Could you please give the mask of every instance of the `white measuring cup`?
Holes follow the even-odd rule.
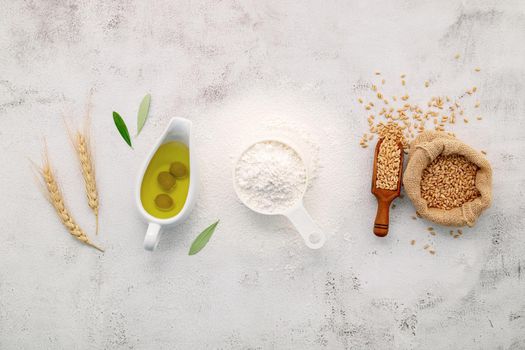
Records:
[[[297,147],[292,146],[291,141],[280,139],[272,138],[257,141],[248,146],[240,155],[237,159],[233,171],[233,180],[235,192],[243,204],[253,211],[263,215],[282,215],[287,217],[302,237],[307,247],[314,249],[318,249],[322,247],[326,240],[325,234],[315,222],[305,208],[303,202],[304,195],[308,186],[308,170],[302,156]],[[305,170],[306,178],[304,189],[302,193],[292,205],[278,212],[268,212],[252,206],[244,199],[237,185],[236,170],[237,164],[244,154],[248,150],[255,145],[264,142],[275,142],[280,143],[288,147],[296,153],[301,160]]]

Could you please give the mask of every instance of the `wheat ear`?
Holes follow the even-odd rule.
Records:
[[[96,182],[94,165],[88,137],[80,132],[77,132],[73,141],[78,156],[85,185],[87,199],[89,207],[91,208],[95,216],[96,222],[96,234],[98,234],[99,222],[98,218],[99,208],[99,200]]]
[[[91,242],[85,233],[74,220],[65,205],[63,196],[52,169],[46,154],[43,164],[40,170],[45,187],[47,190],[47,196],[63,224],[74,237],[84,243],[104,253],[104,250]]]
[[[95,216],[96,223],[96,227],[95,231],[98,236],[99,228],[99,197],[96,183],[95,170],[93,160],[93,155],[90,144],[89,139],[91,104],[91,98],[93,91],[91,90],[87,105],[87,110],[85,119],[84,132],[78,131],[73,134],[66,118],[64,116],[64,123],[72,144],[76,151],[84,181],[88,204]]]

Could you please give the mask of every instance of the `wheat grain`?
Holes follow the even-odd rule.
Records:
[[[382,140],[379,150],[377,160],[377,164],[376,187],[379,188],[391,190],[397,190],[400,166],[400,150],[395,140],[391,138],[387,138]]]
[[[385,124],[379,124],[378,129],[379,136],[382,140],[379,149],[377,160],[376,188],[391,190],[397,190],[399,179],[399,174],[401,166],[401,150],[398,144],[400,143],[404,145],[406,141],[404,138],[402,129],[397,124],[391,123]]]
[[[455,154],[445,156],[441,155],[436,158],[423,172],[421,180],[421,197],[427,201],[428,207],[449,210],[461,206],[465,203],[471,201],[480,196],[480,194],[475,183],[478,167],[469,161],[463,156]]]
[[[104,250],[91,242],[89,238],[83,230],[76,223],[66,207],[63,196],[53,171],[46,153],[42,167],[39,169],[46,189],[47,198],[55,210],[64,226],[67,228],[71,235],[80,241],[104,253]]]

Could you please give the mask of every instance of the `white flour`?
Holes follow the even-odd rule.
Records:
[[[293,205],[302,195],[307,185],[305,165],[297,153],[285,144],[275,141],[266,141],[255,144],[242,155],[237,164],[235,170],[236,183],[241,199],[254,209],[269,213],[279,213]]]

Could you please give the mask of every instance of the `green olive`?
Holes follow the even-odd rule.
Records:
[[[161,194],[157,195],[154,201],[158,209],[165,211],[172,209],[174,204],[173,200],[169,195],[165,194]]]
[[[177,178],[183,178],[187,176],[188,174],[188,170],[186,166],[183,163],[179,162],[172,162],[170,166],[170,173]]]
[[[165,191],[169,191],[174,187],[176,182],[175,178],[171,173],[164,171],[159,173],[157,179],[158,183],[163,190]]]

